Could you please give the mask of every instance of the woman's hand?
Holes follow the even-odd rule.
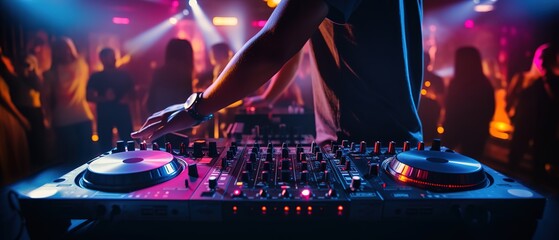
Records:
[[[188,112],[184,110],[184,104],[176,104],[171,106],[170,106],[161,111],[157,112],[150,116],[139,130],[135,132],[131,133],[131,137],[135,139],[146,140],[154,140],[168,133],[174,132],[192,127],[196,122],[189,114]]]

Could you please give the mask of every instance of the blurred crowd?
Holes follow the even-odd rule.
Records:
[[[132,73],[117,65],[118,57],[117,50],[105,46],[97,54],[103,66],[101,71],[92,71],[87,61],[77,50],[73,40],[63,36],[53,36],[41,30],[28,36],[25,51],[21,53],[23,61],[16,62],[6,55],[1,54],[0,74],[0,172],[2,185],[8,184],[54,164],[69,162],[84,162],[101,153],[111,150],[118,140],[130,140],[130,134],[142,119],[170,105],[183,102],[191,93],[201,91],[208,87],[221,72],[235,53],[227,43],[218,43],[208,48],[211,64],[211,69],[195,70],[193,46],[189,40],[174,38],[166,43],[164,63],[153,70],[149,86],[144,94],[138,91],[137,82]],[[423,88],[419,109],[425,142],[441,138],[446,146],[475,159],[483,160],[486,143],[490,137],[489,130],[496,108],[495,88],[482,67],[483,53],[471,45],[456,48],[453,77],[445,80],[433,71],[429,54],[425,53]],[[514,130],[509,141],[508,162],[512,168],[525,172],[525,164],[531,165],[530,171],[536,176],[547,176],[559,161],[552,151],[559,142],[559,53],[556,42],[551,41],[536,48],[530,56],[533,60],[529,69],[510,69],[513,74],[504,87],[506,91],[506,110]],[[211,121],[182,133],[187,136],[219,138],[227,137],[227,126],[235,121],[235,109],[241,106],[293,107],[313,108],[312,95],[309,90],[311,73],[314,66],[309,54],[305,54],[293,84],[286,91],[269,102],[259,96],[266,92],[265,87],[241,103],[222,110]],[[168,141],[179,134],[165,136],[164,141]],[[137,114],[137,107],[142,108],[141,114]]]

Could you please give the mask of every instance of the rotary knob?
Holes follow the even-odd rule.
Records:
[[[203,148],[204,142],[198,141],[198,140],[194,142],[193,147],[193,157],[197,158],[201,158],[204,155],[202,150]]]
[[[331,198],[337,197],[338,195],[336,190],[332,188],[330,188],[326,194],[326,197]]]
[[[186,144],[183,142],[181,142],[179,150],[179,154],[182,155],[186,155],[187,153],[187,149],[186,151],[187,147]]]
[[[335,158],[337,159],[341,159],[342,157],[342,155],[343,153],[341,149],[339,149],[335,151]]]
[[[394,141],[390,141],[389,144],[387,153],[390,154],[395,154],[396,150],[395,149],[395,143]]]
[[[281,197],[284,198],[291,198],[292,194],[286,189],[282,189],[281,193],[280,194]]]
[[[425,146],[423,141],[419,141],[418,143],[417,150],[424,150],[424,146]]]
[[[268,197],[269,194],[268,193],[266,189],[260,189],[258,195],[261,197]]]
[[[252,152],[249,154],[249,161],[255,162],[257,160],[256,157],[256,153]]]
[[[430,150],[433,151],[440,151],[441,149],[441,143],[440,139],[433,139],[432,144]]]
[[[172,148],[172,146],[170,142],[166,142],[168,143],[165,143],[165,148],[166,152],[171,153],[173,153]]]
[[[159,144],[157,142],[153,142],[152,145],[152,150],[157,151],[161,150],[160,149]]]
[[[217,187],[217,177],[213,176],[211,176],[210,178],[209,176],[208,182],[208,186],[211,190],[215,190]]]
[[[354,191],[360,188],[361,184],[361,177],[357,176],[353,176],[352,179],[351,183],[350,188]]]
[[[403,150],[401,151],[409,151],[410,149],[410,143],[409,141],[405,141],[403,145]]]
[[[208,155],[211,157],[217,157],[219,155],[218,152],[217,147],[217,143],[214,141],[210,142],[209,143]]]
[[[127,151],[135,151],[135,142],[133,141],[127,141]]]
[[[366,145],[367,145],[365,141],[361,141],[360,144],[359,149],[359,153],[363,153],[362,154],[366,152]]]
[[[120,152],[124,152],[126,147],[126,143],[122,140],[118,140],[116,143],[116,149],[115,149],[111,152],[115,153]]]
[[[140,150],[147,150],[147,143],[144,141],[140,143]]]
[[[375,155],[379,155],[381,152],[381,143],[380,141],[376,141],[374,145],[373,154]]]
[[[199,177],[198,170],[197,171],[197,166],[195,163],[193,164],[188,165],[188,175],[192,177]]]
[[[369,170],[368,168],[368,176],[371,177],[378,176],[379,174],[379,164],[377,163],[370,163],[368,166]]]
[[[318,161],[322,161],[323,159],[323,154],[321,152],[317,152],[315,155],[315,160]]]

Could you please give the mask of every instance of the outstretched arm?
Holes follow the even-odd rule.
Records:
[[[215,112],[246,96],[257,89],[267,81],[290,59],[299,51],[325,18],[328,12],[328,5],[322,0],[283,0],[273,12],[264,28],[245,44],[241,50],[235,55],[223,71],[209,88],[204,91],[203,99],[197,107],[200,114],[207,115]],[[182,110],[182,105],[174,105],[149,117],[140,130],[132,134],[132,138],[151,139],[156,139],[164,134],[192,127],[195,122],[186,112]]]
[[[302,55],[302,50],[301,50],[287,62],[271,80],[271,81],[264,93],[261,95],[250,97],[245,100],[245,104],[250,106],[253,105],[257,105],[263,103],[270,104],[275,102],[278,98],[291,84],[295,78]]]

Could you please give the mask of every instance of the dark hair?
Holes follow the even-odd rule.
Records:
[[[193,67],[193,49],[190,41],[184,39],[172,38],[168,43],[166,47],[165,58],[165,65],[172,64],[180,64],[192,71]]]
[[[104,58],[108,56],[116,54],[115,53],[115,51],[111,48],[106,47],[108,48],[103,48],[99,53],[99,58]]]
[[[477,79],[482,76],[485,77],[482,66],[481,54],[477,48],[470,46],[464,46],[466,47],[461,47],[457,49],[455,56],[455,65],[454,74],[455,78],[458,77],[464,77],[470,79]]]

